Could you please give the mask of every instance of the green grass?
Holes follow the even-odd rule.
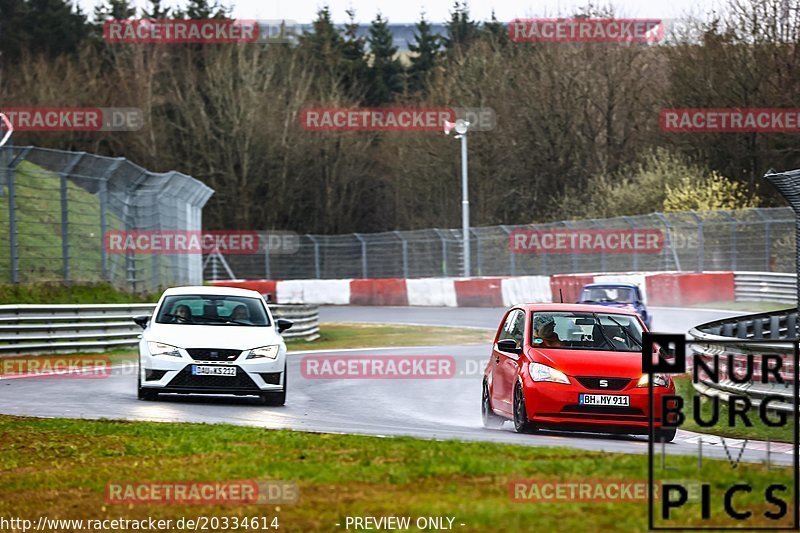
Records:
[[[794,423],[790,414],[787,419],[787,423],[779,427],[772,427],[763,423],[758,415],[758,408],[748,410],[748,417],[752,423],[751,427],[744,426],[738,418],[734,427],[728,427],[728,410],[726,402],[720,401],[719,418],[714,427],[708,428],[699,425],[694,421],[693,397],[697,396],[689,377],[676,379],[676,390],[684,399],[683,411],[686,418],[680,429],[702,433],[712,433],[718,436],[745,439],[779,442],[793,442]],[[701,396],[701,410],[702,420],[709,421],[713,418],[712,399]],[[778,420],[773,413],[772,419]]]
[[[511,502],[508,483],[517,480],[543,480],[578,481],[595,480],[642,481],[647,479],[646,455],[614,455],[557,448],[543,448],[482,443],[300,433],[225,425],[213,425],[35,419],[0,416],[0,477],[0,516],[79,518],[170,518],[208,516],[279,516],[282,531],[341,531],[345,516],[454,516],[457,531],[646,531],[647,506],[643,502],[609,503],[576,502],[556,503]],[[299,500],[292,505],[122,505],[106,503],[104,493],[107,483],[118,483],[227,480],[288,481],[299,486]],[[763,465],[741,465],[734,470],[725,462],[705,460],[699,470],[694,457],[668,457],[669,478],[699,480],[710,483],[716,499],[709,524],[723,524],[719,499],[723,487],[748,479],[755,487],[754,493],[736,496],[737,506],[764,507],[761,488],[765,483],[790,480],[790,469],[769,470]],[[274,409],[253,406],[268,416]],[[678,518],[680,524],[690,523],[686,514]],[[689,505],[697,513],[697,503]]]
[[[105,304],[128,303],[153,303],[158,300],[159,294],[136,294],[120,290],[108,283],[85,283],[66,285],[62,283],[45,283],[17,284],[0,284],[0,304]]]
[[[16,218],[19,252],[19,278],[21,282],[60,279],[62,275],[61,259],[62,249],[60,176],[24,160],[17,168],[15,174],[16,206]],[[100,229],[100,205],[99,198],[68,181],[67,198],[69,218],[68,242],[73,249],[70,254],[71,269],[81,279],[100,280],[100,250],[102,246],[102,237]],[[8,250],[8,195],[3,195],[0,200],[0,246]],[[0,271],[10,276],[10,255],[6,252],[0,256]]]
[[[322,323],[320,327],[320,338],[312,343],[300,340],[288,342],[289,350],[322,349],[334,349],[417,346],[473,344],[480,343],[491,343],[493,332],[478,329],[432,326],[413,326],[345,323]]]
[[[61,179],[60,175],[24,160],[15,170],[16,220],[18,251],[18,281],[24,283],[63,280]],[[103,243],[100,198],[67,179],[66,195],[68,219],[67,234],[70,279],[82,282],[103,282],[101,254]],[[0,281],[11,281],[11,263],[9,249],[9,199],[6,193],[0,196],[0,249],[5,250],[0,256]],[[108,266],[115,279],[123,280],[126,276],[124,256],[108,254]],[[138,254],[135,258],[137,274],[151,276],[153,256]],[[122,230],[121,220],[110,210],[106,210],[106,230]],[[162,261],[160,266],[162,274],[166,276],[169,265]]]

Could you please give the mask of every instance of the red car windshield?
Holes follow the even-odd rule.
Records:
[[[567,312],[535,312],[532,316],[533,324],[532,345],[538,348],[548,348],[615,351],[640,352],[642,347],[642,328],[635,316],[607,313]]]

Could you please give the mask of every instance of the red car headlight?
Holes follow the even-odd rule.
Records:
[[[654,374],[653,381],[653,387],[669,387],[669,377],[664,374]],[[649,381],[649,374],[643,374],[637,383],[637,387],[648,387]]]
[[[529,372],[534,382],[551,382],[569,384],[570,382],[568,377],[562,372],[554,368],[538,363],[533,363],[529,365]]]

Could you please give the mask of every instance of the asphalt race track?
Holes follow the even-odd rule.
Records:
[[[111,375],[103,377],[47,376],[0,380],[0,412],[5,414],[46,417],[98,418],[182,422],[227,423],[269,428],[284,428],[307,431],[501,442],[538,446],[563,446],[594,451],[647,453],[647,443],[644,437],[545,432],[529,435],[516,434],[510,422],[498,430],[483,429],[480,416],[481,369],[488,354],[488,346],[464,346],[349,350],[325,353],[392,355],[449,355],[456,359],[456,376],[449,379],[342,379],[332,380],[306,379],[301,376],[301,361],[308,352],[291,352],[289,359],[289,392],[286,406],[278,408],[259,406],[250,398],[163,396],[157,403],[136,400],[136,374],[134,365],[114,367]],[[459,308],[328,307],[321,310],[322,321],[451,325],[495,328],[503,310]],[[654,330],[662,332],[686,332],[689,327],[727,315],[742,314],[720,311],[655,308]],[[703,456],[737,459],[742,442],[726,438],[727,451],[718,438],[704,436]],[[675,442],[664,447],[668,454],[697,454],[700,435],[679,430]],[[766,443],[747,442],[741,461],[758,462],[766,460]],[[772,462],[791,463],[793,458],[791,446],[772,444]]]

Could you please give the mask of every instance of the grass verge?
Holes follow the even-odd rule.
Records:
[[[67,285],[60,283],[6,284],[0,284],[0,304],[105,304],[128,303],[152,303],[158,301],[158,294],[136,294],[122,291],[108,283],[87,283]]]
[[[334,349],[445,345],[454,345],[488,343],[492,342],[493,332],[488,330],[434,326],[413,326],[347,323],[322,323],[320,329],[320,338],[312,343],[299,340],[288,343],[290,351],[308,349]]]
[[[719,418],[713,427],[709,428],[698,425],[694,418],[693,397],[697,395],[689,377],[682,377],[676,380],[676,392],[684,398],[683,412],[686,418],[680,429],[702,433],[712,433],[718,436],[745,439],[791,443],[793,439],[794,423],[790,414],[785,425],[778,427],[772,427],[765,424],[759,417],[757,407],[748,411],[748,417],[753,426],[749,427],[742,424],[741,420],[737,419],[735,427],[728,427],[729,410],[726,402],[719,401]],[[710,421],[713,417],[712,399],[701,395],[701,420]],[[770,413],[771,420],[777,420],[777,414]]]
[[[0,416],[0,475],[0,516],[88,519],[123,518],[195,518],[199,516],[278,516],[282,531],[342,531],[347,516],[453,516],[455,530],[472,531],[646,531],[648,506],[642,501],[533,503],[512,501],[508,483],[519,480],[602,481],[639,482],[647,479],[646,455],[614,455],[557,448],[542,448],[485,443],[317,434],[220,425],[34,419]],[[298,484],[299,501],[284,505],[227,505],[111,504],[104,499],[108,483],[219,481],[233,480],[281,480]],[[790,469],[769,470],[763,465],[740,465],[735,470],[725,462],[706,460],[698,467],[696,458],[669,456],[670,479],[692,479],[710,483],[713,497],[712,518],[702,525],[730,524],[722,515],[721,492],[732,484],[746,479],[754,485],[753,493],[736,496],[737,508],[774,509],[764,503],[762,485],[777,481],[789,484]],[[692,502],[672,524],[689,524],[688,511],[699,514],[699,504]]]

